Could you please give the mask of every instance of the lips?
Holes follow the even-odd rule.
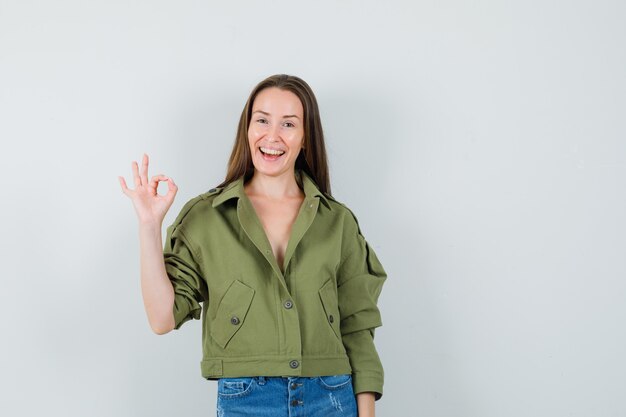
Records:
[[[280,156],[284,154],[286,152],[285,151],[277,149],[275,149],[264,147],[259,147],[260,151],[265,155],[272,156]]]

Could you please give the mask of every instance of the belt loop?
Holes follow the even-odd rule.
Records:
[[[259,376],[258,378],[258,382],[260,385],[264,385],[266,381],[266,377],[264,376]]]

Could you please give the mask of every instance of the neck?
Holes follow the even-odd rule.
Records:
[[[297,197],[301,195],[302,191],[297,184],[294,171],[290,171],[278,176],[269,176],[255,171],[254,175],[244,187],[245,191],[248,195],[255,195],[267,197],[273,199],[283,199]]]

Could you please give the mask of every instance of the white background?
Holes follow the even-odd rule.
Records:
[[[137,221],[131,202],[122,192],[116,176],[123,175],[132,188],[131,163],[147,151],[151,159],[150,174],[170,174],[181,188],[163,226],[169,225],[185,202],[222,181],[240,113],[253,85],[273,73],[295,74],[306,80],[317,94],[326,133],[333,195],[352,208],[389,275],[379,301],[384,325],[376,331],[376,343],[385,367],[385,394],[377,404],[377,416],[482,417],[626,416],[625,306],[626,284],[626,126],[626,8],[621,1],[257,1],[0,1],[0,119],[2,198],[0,322],[1,416],[215,416],[215,384],[200,377],[201,322],[188,322],[182,330],[159,337],[150,331],[140,295]]]

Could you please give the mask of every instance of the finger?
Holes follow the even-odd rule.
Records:
[[[150,188],[155,189],[158,187],[158,183],[161,181],[167,181],[168,179],[168,177],[164,175],[160,174],[161,175],[156,175],[151,178],[150,183]]]
[[[143,155],[140,176],[141,176],[142,184],[148,184],[148,156],[145,152]]]
[[[162,174],[158,174],[151,177],[151,182],[164,181],[166,181],[170,178],[167,176]]]
[[[142,185],[141,178],[139,175],[137,162],[135,161],[133,161],[131,165],[132,165],[133,174],[134,178],[134,183],[136,189]]]
[[[166,195],[167,198],[174,198],[178,189],[177,185],[174,183],[173,179],[169,178],[168,177],[167,183],[168,181],[168,191]]]
[[[131,191],[128,188],[124,178],[122,176],[118,176],[119,181],[123,192],[124,192],[125,195],[129,196]]]

